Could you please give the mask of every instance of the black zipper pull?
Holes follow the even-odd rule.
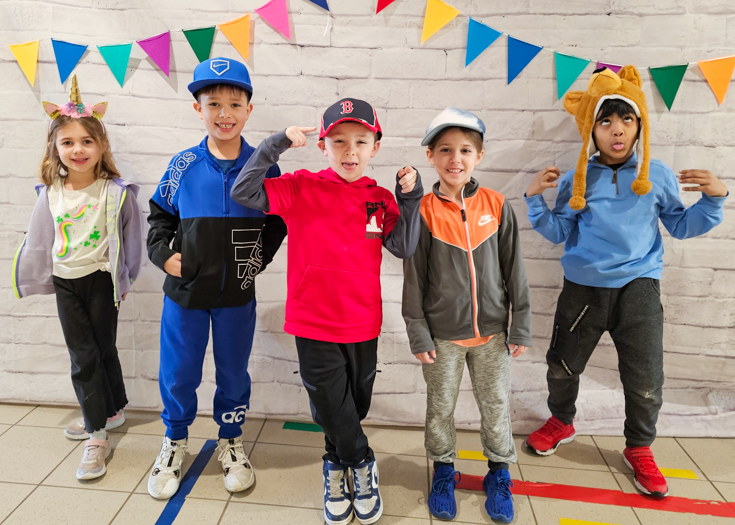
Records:
[[[613,178],[613,182],[616,186],[616,196],[620,195],[619,194],[619,188],[617,176],[617,170],[614,170]]]
[[[463,222],[467,222],[465,210],[463,209],[462,208],[461,213]]]

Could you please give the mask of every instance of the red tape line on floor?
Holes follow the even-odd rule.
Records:
[[[628,494],[621,491],[554,484],[519,481],[513,480],[512,494],[579,502],[648,509],[671,512],[696,514],[720,517],[735,518],[735,503],[691,499],[671,496],[661,499],[635,494]],[[455,488],[483,492],[483,476],[462,475],[460,483]]]

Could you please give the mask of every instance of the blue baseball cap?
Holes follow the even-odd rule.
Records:
[[[249,73],[245,65],[236,60],[220,57],[206,60],[202,62],[194,69],[193,80],[188,86],[189,91],[193,94],[197,91],[207,86],[215,84],[228,84],[240,87],[248,92],[252,95],[253,90]]]
[[[486,127],[483,121],[473,113],[453,107],[447,108],[434,118],[427,128],[425,137],[420,145],[426,146],[439,134],[445,129],[451,127],[459,127],[469,129],[480,133],[483,139],[486,131]]]

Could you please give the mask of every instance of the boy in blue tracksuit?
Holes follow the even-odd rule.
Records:
[[[639,74],[633,66],[625,66],[618,75],[605,68],[595,71],[585,92],[569,92],[564,107],[575,116],[584,143],[576,169],[562,176],[557,168],[548,168],[539,173],[525,193],[529,218],[533,228],[553,243],[566,243],[561,261],[565,275],[564,286],[558,300],[550,346],[547,353],[550,420],[527,438],[526,447],[542,456],[553,454],[559,445],[573,441],[575,434],[573,423],[580,376],[605,330],[610,333],[618,354],[620,376],[625,396],[624,461],[633,470],[635,485],[642,493],[664,498],[669,488],[654,460],[650,447],[656,437],[656,423],[662,403],[663,369],[663,310],[660,298],[660,280],[663,269],[663,242],[659,227],[659,219],[673,238],[684,239],[704,234],[723,221],[723,205],[728,193],[726,186],[708,170],[684,170],[678,178],[670,168],[658,160],[650,160],[648,112]],[[687,209],[679,198],[679,183],[695,185],[683,189],[702,192],[701,200]],[[555,207],[550,211],[541,195],[546,188],[559,186]]]
[[[164,407],[162,418],[167,428],[162,447],[149,477],[148,491],[155,499],[168,499],[178,490],[187,443],[188,427],[195,420],[197,405],[196,389],[200,383],[211,322],[217,388],[214,399],[214,418],[219,426],[219,446],[225,487],[232,492],[245,490],[254,483],[254,473],[241,441],[241,429],[249,403],[251,385],[248,369],[256,318],[254,278],[273,258],[286,234],[286,226],[281,219],[243,206],[230,199],[231,186],[254,149],[239,135],[251,113],[252,84],[245,65],[232,59],[214,58],[203,62],[195,68],[193,81],[188,87],[195,98],[194,107],[209,132],[201,143],[178,154],[172,159],[150,203],[148,250],[150,260],[167,273],[163,288],[165,293],[162,317],[159,382]],[[266,177],[279,177],[280,169],[274,164]]]

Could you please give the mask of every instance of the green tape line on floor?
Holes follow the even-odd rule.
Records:
[[[322,432],[322,428],[318,425],[312,423],[294,422],[284,422],[283,429],[287,430],[291,430],[311,432]]]

